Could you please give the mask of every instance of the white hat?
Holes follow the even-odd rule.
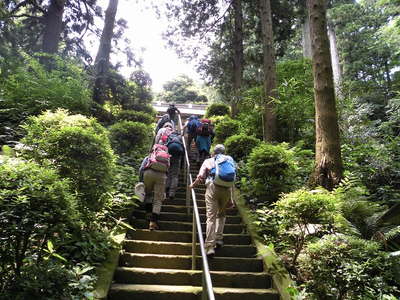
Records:
[[[225,146],[221,144],[217,144],[214,148],[213,152],[215,153],[213,154],[221,154],[225,153]]]

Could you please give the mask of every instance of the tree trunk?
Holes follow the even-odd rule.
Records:
[[[242,4],[242,0],[233,0],[232,4],[234,11],[234,26],[233,45],[234,49],[233,68],[233,78],[234,98],[231,104],[231,109],[232,117],[236,116],[238,112],[238,104],[241,98],[241,93],[243,73],[244,56],[243,53],[243,19]]]
[[[118,4],[118,0],[110,0],[108,7],[105,14],[105,22],[100,41],[99,49],[95,61],[95,65],[96,77],[93,96],[93,100],[99,104],[103,104],[105,99],[104,94],[104,87],[106,82],[107,74],[109,66],[109,62],[111,49],[111,41],[113,36],[113,32],[115,20]]]
[[[311,48],[310,29],[310,24],[308,15],[306,15],[304,22],[302,25],[302,41],[303,53],[303,57],[312,59],[311,58],[312,56]]]
[[[342,165],[338,123],[333,82],[332,68],[328,37],[327,32],[325,0],[307,0],[307,4],[310,21],[310,27],[312,47],[312,52],[314,83],[315,109],[316,138],[315,161],[315,167],[314,172],[311,177],[311,183],[315,185],[320,185],[330,190],[342,180]]]
[[[50,5],[44,19],[45,26],[44,31],[42,45],[42,50],[43,52],[52,54],[57,53],[60,37],[62,30],[62,21],[65,3],[66,3],[66,0],[51,0]]]
[[[275,54],[273,37],[271,5],[270,0],[260,0],[260,8],[262,33],[263,51],[264,86],[264,96],[263,127],[264,141],[275,141],[277,128],[276,121],[276,117],[274,99],[277,98],[276,68],[275,61]]]
[[[332,62],[333,77],[336,95],[339,98],[341,98],[341,91],[340,87],[342,79],[342,73],[340,63],[338,50],[337,45],[336,32],[335,32],[333,24],[332,25],[329,21],[328,24],[328,34],[330,46],[330,51]]]

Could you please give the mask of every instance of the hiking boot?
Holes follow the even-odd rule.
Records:
[[[206,254],[208,258],[213,258],[215,254],[215,250],[213,248],[210,248],[206,249]]]
[[[149,226],[149,230],[158,230],[159,228],[159,224],[158,226],[157,222],[153,221],[150,221]]]
[[[159,215],[155,213],[152,213],[150,217],[149,230],[159,230],[159,225],[158,223]]]

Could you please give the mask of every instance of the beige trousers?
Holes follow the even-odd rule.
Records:
[[[145,203],[153,203],[152,213],[160,214],[161,210],[162,202],[165,196],[165,192],[166,174],[162,172],[158,172],[151,169],[144,170],[143,179],[145,186]]]
[[[230,199],[231,195],[231,188],[227,188],[218,186],[212,183],[209,183],[206,188],[205,198],[206,206],[206,215],[207,219],[206,224],[206,235],[205,246],[206,250],[211,248],[215,248],[217,240],[223,240],[223,231],[225,223],[226,218],[225,214],[227,204]]]

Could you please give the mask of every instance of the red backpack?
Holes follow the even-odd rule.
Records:
[[[147,163],[145,167],[145,169],[149,168],[154,170],[157,171],[163,172],[167,172],[170,165],[170,156],[168,153],[168,147],[164,145],[159,144],[155,144],[153,147]]]
[[[211,130],[212,132],[211,125],[211,120],[207,119],[202,119],[200,122],[200,123],[196,130],[197,135],[203,136],[207,136],[211,135]]]
[[[168,139],[170,135],[173,131],[172,129],[168,128],[166,128],[160,138],[159,143],[163,145],[166,145],[168,141]]]

